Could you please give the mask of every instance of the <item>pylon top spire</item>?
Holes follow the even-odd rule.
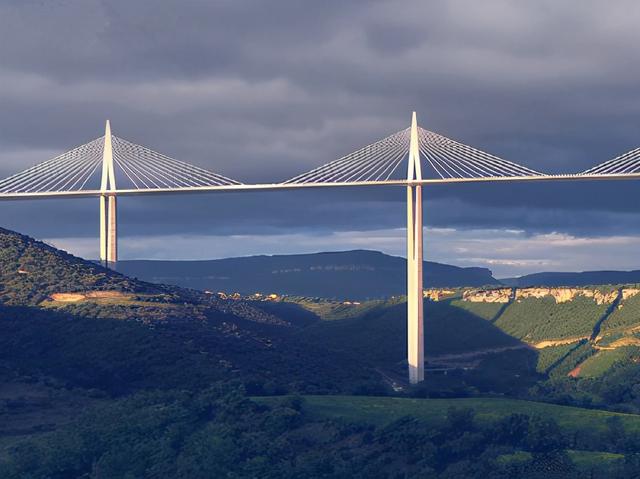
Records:
[[[419,137],[418,133],[417,116],[416,112],[413,110],[410,132],[409,152],[407,180],[422,180],[420,157]]]
[[[111,128],[109,120],[106,120],[104,141],[103,154],[103,159],[101,183],[101,191],[104,192],[108,190],[115,190],[116,188],[115,172],[113,162],[113,152]]]

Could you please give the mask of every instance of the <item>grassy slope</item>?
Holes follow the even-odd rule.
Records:
[[[576,348],[576,343],[549,347],[538,350],[538,357],[537,370],[541,373],[546,373],[553,367],[554,367],[574,349]]]
[[[514,302],[509,306],[495,323],[499,327],[504,331],[509,334],[529,342],[535,342],[547,339],[558,339],[585,336],[590,336],[595,325],[605,312],[608,305],[597,305],[591,298],[578,297],[571,301],[564,303],[556,304],[552,297],[545,297],[540,299],[528,298]]]
[[[549,375],[552,377],[561,377],[566,376],[578,366],[580,365],[594,354],[595,350],[590,342],[584,340],[576,345],[565,358],[550,371]]]
[[[627,432],[640,432],[640,415],[626,414],[594,409],[588,409],[521,400],[497,398],[424,399],[383,397],[345,396],[304,396],[306,410],[311,414],[320,417],[339,419],[339,418],[378,425],[384,425],[405,416],[409,415],[434,424],[443,424],[449,408],[471,408],[475,410],[477,419],[481,422],[492,422],[510,414],[517,413],[553,418],[562,429],[568,432],[586,428],[596,431],[606,431],[608,418],[617,417],[621,419]],[[254,398],[259,402],[268,403],[279,402],[282,398]]]
[[[569,458],[580,468],[587,470],[600,467],[610,467],[616,462],[624,460],[624,455],[622,454],[600,451],[571,450],[567,450]],[[514,464],[526,462],[532,459],[532,453],[525,451],[518,451],[511,454],[505,454],[498,457],[498,462],[502,464]]]
[[[602,329],[603,333],[607,333],[639,325],[640,321],[640,295],[636,295],[625,300],[619,305],[621,306],[614,311],[603,325]]]
[[[623,361],[628,361],[633,358],[638,358],[640,355],[640,349],[636,346],[625,346],[612,350],[602,350],[585,360],[581,365],[580,376],[583,377],[591,377],[593,378],[603,376],[616,362]]]
[[[597,451],[567,450],[568,454],[570,458],[578,467],[587,469],[602,466],[608,466],[615,462],[624,460],[624,455],[616,453]]]

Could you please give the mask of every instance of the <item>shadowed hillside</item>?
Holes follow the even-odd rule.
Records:
[[[175,287],[145,283],[68,254],[26,236],[4,230],[0,231],[0,286],[0,380],[25,375],[58,384],[99,390],[109,395],[121,394],[149,387],[206,387],[210,382],[221,379],[236,379],[254,391],[338,392],[351,389],[360,381],[379,381],[379,375],[361,363],[340,355],[338,350],[332,358],[322,354],[321,346],[289,341],[290,331],[309,323],[309,318],[281,319],[268,311],[243,301],[227,301],[198,292]]]

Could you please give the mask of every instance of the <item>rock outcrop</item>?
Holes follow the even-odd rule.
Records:
[[[423,291],[423,297],[432,301],[436,301],[436,302],[449,297],[456,293],[454,290],[446,289],[427,289]]]
[[[555,302],[558,304],[571,301],[580,296],[588,298],[593,298],[597,305],[610,304],[618,297],[618,290],[613,290],[608,292],[604,292],[594,289],[572,288],[524,288],[516,290],[516,301],[527,298],[542,298],[550,296],[554,298]]]
[[[618,289],[613,289],[609,291],[596,289],[563,287],[544,287],[505,288],[477,289],[467,289],[462,291],[462,301],[481,303],[497,303],[506,304],[512,300],[519,301],[530,298],[540,299],[548,297],[552,297],[557,304],[569,302],[579,297],[590,298],[598,305],[612,304],[617,298],[620,293]],[[423,290],[423,297],[432,301],[440,301],[448,298],[460,292],[452,289],[431,288]],[[621,288],[621,303],[618,307],[622,307],[622,302],[640,293],[640,288]]]
[[[463,301],[487,303],[508,303],[512,297],[513,292],[511,288],[500,288],[496,289],[476,290],[467,290],[463,292]]]
[[[622,289],[622,300],[625,300],[634,296],[640,293],[640,289],[636,288],[626,288]]]
[[[110,299],[123,298],[131,295],[117,291],[91,291],[93,292],[79,293],[54,293],[50,295],[50,300],[57,302],[79,302],[88,299]]]
[[[592,298],[597,305],[612,304],[619,295],[619,291],[615,289],[608,291],[602,291],[598,289],[580,288],[540,287],[523,288],[469,289],[462,292],[462,301],[485,303],[507,303],[511,300],[520,301],[524,299],[531,298],[540,299],[548,297],[552,297],[557,304],[573,301],[577,297]],[[626,300],[640,293],[640,288],[622,288],[622,300]],[[425,297],[437,296],[436,292],[428,294],[425,290]]]

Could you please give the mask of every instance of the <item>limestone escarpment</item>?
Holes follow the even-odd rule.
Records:
[[[455,290],[445,289],[438,289],[434,288],[432,289],[427,289],[423,291],[423,297],[430,300],[435,301],[439,301],[443,299],[447,298],[455,294]]]
[[[512,296],[513,292],[511,288],[500,288],[496,289],[467,290],[463,292],[462,300],[464,301],[486,303],[508,303]]]
[[[465,289],[460,292],[462,301],[478,303],[498,303],[505,304],[513,300],[518,302],[524,299],[532,298],[539,299],[552,297],[557,304],[569,302],[579,297],[590,298],[598,305],[612,304],[620,294],[623,301],[628,299],[640,293],[640,288],[631,287],[627,288],[607,290],[592,288],[552,287],[528,287],[526,288],[501,288],[479,289]],[[424,290],[423,296],[433,301],[440,301],[456,294],[459,290],[431,288]]]

